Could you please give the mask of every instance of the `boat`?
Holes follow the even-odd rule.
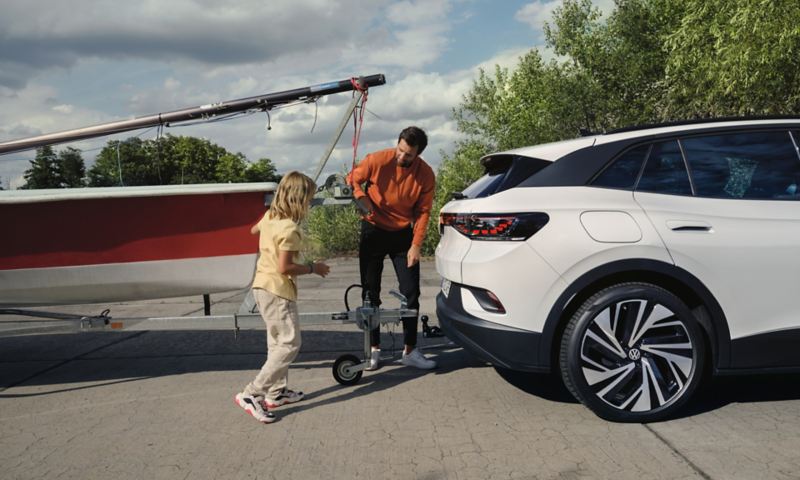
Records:
[[[239,290],[247,287],[253,278],[259,240],[249,230],[266,212],[271,194],[278,186],[274,183],[143,186],[0,191],[0,220],[5,230],[0,236],[0,307],[26,307],[144,300]],[[269,109],[286,103],[312,101],[320,96],[347,91],[355,92],[348,112],[353,113],[359,98],[366,99],[366,88],[385,83],[384,75],[359,77],[254,97],[212,104],[89,127],[0,143],[0,155],[38,147],[155,126],[227,117],[238,112]],[[327,159],[347,122],[343,121],[323,160]]]

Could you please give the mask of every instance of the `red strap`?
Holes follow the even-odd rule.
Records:
[[[353,113],[354,129],[354,133],[352,142],[353,150],[353,157],[351,171],[355,170],[357,158],[357,150],[363,125],[365,108],[368,96],[368,89],[361,86],[356,78],[351,78],[351,83],[355,91],[358,91],[362,93],[360,104]],[[351,179],[351,187],[352,185],[352,177]]]

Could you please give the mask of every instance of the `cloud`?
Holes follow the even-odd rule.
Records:
[[[360,49],[368,45],[365,62],[390,66],[399,66],[417,69],[438,59],[448,44],[447,32],[450,28],[451,1],[445,0],[416,0],[396,2],[390,5],[386,14],[386,23],[379,29],[368,32],[368,36],[357,43],[354,48]],[[394,32],[391,36],[388,32]]]
[[[71,114],[75,108],[71,105],[62,104],[56,106],[51,109],[54,111],[64,114]]]
[[[0,55],[0,84],[17,90],[42,70],[54,67],[73,67],[81,58],[128,59],[149,59],[170,63],[186,61],[209,65],[225,65],[269,62],[287,57],[325,51],[329,52],[347,45],[356,45],[361,27],[371,24],[387,0],[375,0],[367,3],[354,0],[273,0],[266,2],[259,0],[192,0],[129,2],[82,0],[11,0],[5,2],[0,20],[0,38],[4,39]]]
[[[553,12],[562,4],[562,0],[555,0],[545,2],[535,1],[524,6],[516,12],[515,19],[529,25],[536,31],[542,31],[545,23],[552,21]]]
[[[551,1],[536,1],[527,4],[518,10],[515,15],[515,19],[528,25],[542,37],[545,23],[552,23],[554,11],[563,4],[562,0],[553,0]],[[599,9],[603,17],[607,17],[615,8],[614,0],[594,0],[592,3],[594,8]]]

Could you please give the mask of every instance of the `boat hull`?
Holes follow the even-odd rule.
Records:
[[[3,287],[3,306],[33,306],[79,304],[141,300],[185,296],[235,290],[246,288],[253,277],[256,254],[214,257],[62,267],[8,270],[0,271],[0,283]]]
[[[35,191],[0,197],[0,222],[12,228],[0,237],[0,306],[56,305],[138,300],[211,293],[246,288],[252,279],[259,240],[248,231],[265,213],[265,196],[275,190],[275,183],[262,184],[205,185]]]

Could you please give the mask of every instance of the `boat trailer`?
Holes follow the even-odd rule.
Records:
[[[107,332],[114,331],[158,331],[199,329],[223,329],[232,328],[236,339],[241,330],[263,330],[263,320],[256,307],[251,290],[246,296],[236,314],[169,317],[148,317],[113,319],[108,308],[96,316],[17,309],[0,309],[0,315],[10,315],[40,317],[48,320],[34,321],[0,320],[0,336],[22,335],[36,333]],[[368,299],[354,309],[350,309],[345,298],[345,311],[300,313],[301,326],[340,324],[355,324],[363,333],[363,360],[354,354],[345,354],[338,357],[333,364],[332,373],[335,380],[342,385],[355,385],[361,378],[370,358],[371,350],[370,330],[380,326],[398,325],[403,318],[416,317],[419,310],[407,308],[407,299],[395,289],[388,292],[400,302],[399,308],[383,308],[372,305]],[[424,337],[438,337],[443,335],[437,326],[428,327],[428,317],[424,314],[421,318]],[[351,285],[348,289],[359,285]]]

